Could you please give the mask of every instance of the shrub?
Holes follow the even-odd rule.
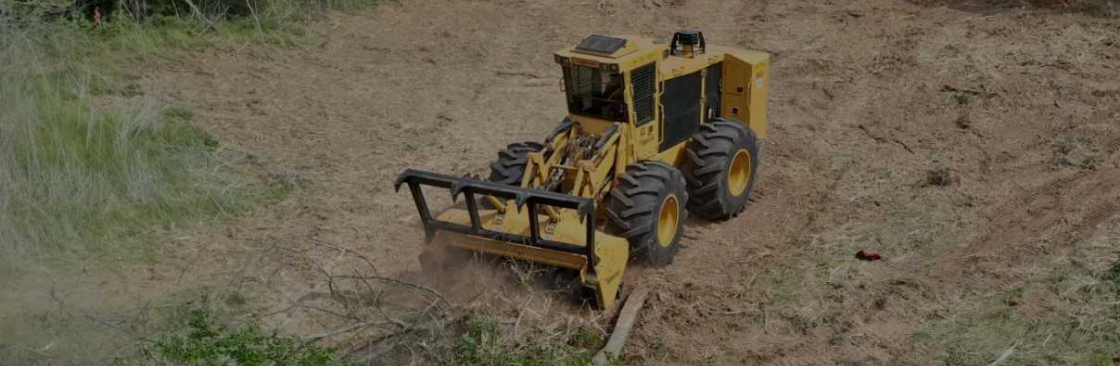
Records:
[[[265,334],[257,326],[249,326],[233,329],[216,324],[209,311],[204,309],[195,309],[190,311],[184,322],[178,325],[178,329],[164,335],[161,339],[151,342],[148,347],[147,357],[138,361],[146,365],[207,366],[229,365],[248,366],[358,366],[357,362],[338,359],[335,350],[310,344],[305,345],[297,340],[280,336],[276,334]]]

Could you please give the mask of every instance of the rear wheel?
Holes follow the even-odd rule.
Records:
[[[686,184],[682,174],[675,168],[660,162],[642,162],[630,166],[627,171],[618,181],[618,185],[611,191],[607,206],[609,221],[607,227],[611,234],[623,237],[629,241],[632,252],[642,256],[651,264],[659,266],[671,263],[674,256],[679,250],[689,196],[686,190]]]
[[[543,144],[535,142],[523,142],[509,145],[503,150],[498,153],[498,159],[491,164],[491,171],[488,180],[497,183],[514,186],[520,186],[527,164],[529,153],[542,151],[545,147]]]
[[[710,220],[725,220],[744,210],[748,199],[752,193],[759,164],[759,150],[755,134],[745,125],[739,121],[720,118],[702,125],[687,149],[686,155],[689,159],[682,171],[688,182],[688,190],[692,198],[688,205],[689,212]]]

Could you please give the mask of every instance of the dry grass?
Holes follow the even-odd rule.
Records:
[[[85,44],[92,42],[82,32],[51,24],[14,25],[9,18],[0,18],[0,117],[0,257],[9,265],[66,253],[88,254],[102,250],[117,251],[130,239],[196,219],[219,216],[237,209],[237,192],[216,172],[212,154],[217,141],[193,125],[183,113],[164,113],[153,93],[144,93],[121,108],[101,109],[91,106],[95,85],[109,73],[88,60]]]
[[[6,12],[0,15],[0,123],[0,260],[7,266],[66,253],[85,255],[93,252],[133,255],[135,246],[119,251],[134,239],[187,222],[223,216],[243,206],[230,180],[220,175],[214,155],[217,141],[192,124],[190,110],[165,109],[157,102],[158,90],[137,90],[125,80],[132,76],[123,66],[148,57],[176,58],[179,50],[208,46],[231,38],[290,46],[296,44],[298,28],[294,23],[331,9],[347,9],[378,4],[375,0],[329,0],[306,2],[271,0],[248,2],[248,9],[234,9],[222,1],[177,1],[124,3],[111,20],[95,27],[82,19],[44,22],[43,14],[61,7],[53,3],[2,3]],[[126,95],[127,105],[109,109],[91,107],[99,95]],[[198,11],[179,12],[197,6]]]

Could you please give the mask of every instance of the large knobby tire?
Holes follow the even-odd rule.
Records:
[[[523,142],[509,145],[503,150],[498,153],[498,159],[491,164],[491,171],[488,180],[492,182],[513,186],[520,186],[527,165],[529,153],[542,151],[545,147],[543,144],[535,142]]]
[[[687,148],[686,155],[688,159],[682,169],[688,183],[688,191],[692,197],[687,208],[691,213],[709,220],[725,220],[736,215],[744,210],[752,193],[760,161],[756,135],[743,123],[735,120],[719,118],[702,125]]]
[[[662,266],[671,263],[675,254],[679,251],[681,238],[689,200],[684,177],[676,168],[660,162],[642,162],[630,166],[610,193],[606,208],[609,219],[607,227],[608,233],[628,239],[633,254],[643,256],[651,265]]]

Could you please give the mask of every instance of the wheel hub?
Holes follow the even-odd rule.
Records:
[[[679,218],[679,203],[676,195],[668,195],[661,205],[656,231],[659,244],[663,247],[667,247],[671,245],[676,235]]]
[[[750,178],[751,168],[750,153],[744,149],[737,152],[733,158],[729,168],[727,177],[729,193],[733,196],[737,197],[742,195],[746,189]]]

